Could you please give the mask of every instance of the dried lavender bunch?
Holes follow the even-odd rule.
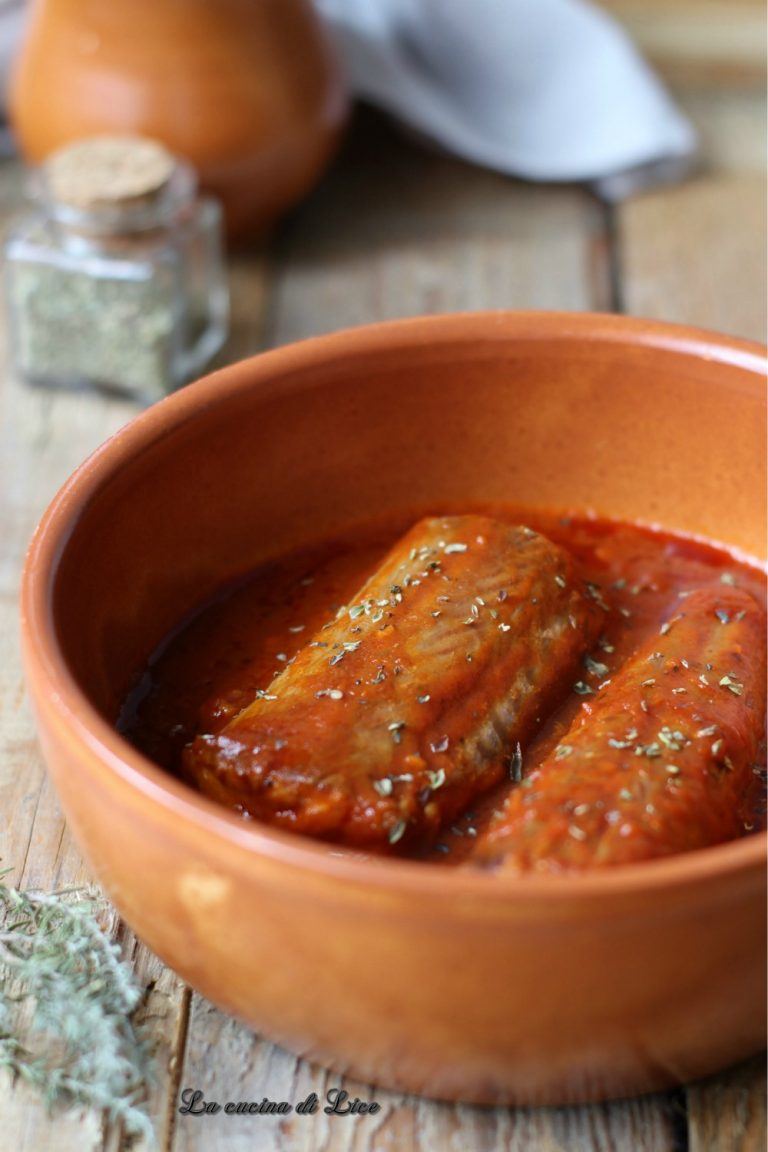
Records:
[[[119,959],[119,949],[97,923],[98,902],[76,891],[47,894],[19,891],[0,883],[0,1065],[40,1089],[49,1107],[58,1102],[102,1109],[110,1120],[121,1122],[126,1135],[152,1138],[152,1129],[144,1108],[152,1072],[151,1048],[132,1020],[143,994],[129,967]]]

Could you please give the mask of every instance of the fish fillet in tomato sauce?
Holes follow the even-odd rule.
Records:
[[[662,635],[661,628],[678,614],[676,604],[700,590],[727,593],[731,587],[751,597],[765,626],[765,573],[713,546],[632,524],[496,506],[472,510],[511,526],[526,524],[567,555],[575,584],[591,608],[592,646],[577,655],[577,664],[559,666],[551,694],[543,696],[518,741],[508,729],[499,739],[507,748],[488,770],[489,789],[463,799],[460,814],[450,805],[410,824],[408,803],[422,807],[414,780],[392,780],[392,794],[386,776],[371,775],[385,795],[374,789],[374,802],[410,797],[402,815],[393,806],[381,808],[376,840],[366,844],[376,850],[386,829],[385,851],[453,864],[492,860],[503,871],[518,868],[511,855],[505,865],[498,845],[484,852],[493,828],[498,833],[510,800],[568,737],[567,733],[601,703],[609,685],[645,646],[649,652],[661,651],[661,641],[674,640],[676,624]],[[275,678],[344,606],[355,606],[362,586],[383,564],[403,525],[380,521],[271,562],[216,597],[175,632],[148,663],[122,711],[118,726],[145,754],[178,775],[185,775],[181,760],[198,737],[215,737],[253,702],[257,693],[271,693]],[[757,749],[740,804],[734,802],[748,772],[729,778],[719,800],[734,815],[726,834],[739,835],[764,826],[765,713],[747,706],[745,695],[722,686],[720,700],[736,709],[737,727]],[[420,797],[424,807],[445,788],[431,752]],[[680,791],[679,825],[689,824],[692,844],[702,817]],[[568,785],[571,808],[587,803],[583,773],[572,771]],[[711,753],[721,736],[695,738],[690,751],[699,750],[705,770],[714,769]],[[390,747],[402,757],[414,753],[402,729],[387,729]],[[657,758],[634,755],[630,762],[639,782]],[[573,835],[561,819],[555,841],[568,837],[576,848],[590,842]],[[329,669],[338,673],[350,671],[363,646]],[[681,702],[685,695],[666,692],[674,684],[665,678],[659,688],[662,700]],[[685,847],[679,826],[667,843],[670,851]],[[316,704],[350,706],[347,698],[320,697]],[[636,744],[653,745],[654,733],[638,737]],[[443,558],[452,562],[467,556],[459,550]],[[683,730],[672,723],[661,722],[657,729]],[[436,747],[448,734],[441,725]],[[354,643],[361,635],[353,632],[345,642]],[[413,775],[404,767],[391,775]],[[461,625],[467,635],[478,625]],[[335,678],[326,685],[342,691]],[[705,732],[712,724],[694,722]],[[627,739],[624,732],[604,738]],[[292,827],[290,813],[282,826]]]
[[[583,703],[581,713],[550,754],[511,792],[506,805],[477,844],[475,859],[498,860],[505,870],[552,872],[633,862],[713,845],[740,835],[744,804],[758,787],[754,772],[765,707],[766,679],[765,618],[753,597],[745,591],[721,585],[678,597],[658,632]]]
[[[551,704],[567,673],[599,632],[600,609],[579,585],[569,553],[527,527],[513,527],[482,515],[422,519],[400,540],[355,596],[304,644],[282,671],[218,732],[200,734],[183,753],[183,773],[205,794],[261,820],[352,846],[384,849],[395,843],[425,844],[480,794],[499,781],[518,742],[528,737],[542,708]]]

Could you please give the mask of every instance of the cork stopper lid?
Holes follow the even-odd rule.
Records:
[[[54,200],[73,209],[84,211],[93,211],[148,206],[162,195],[167,188],[177,166],[174,156],[160,143],[148,138],[132,135],[106,135],[88,138],[63,147],[51,155],[44,164],[43,170],[49,193]]]

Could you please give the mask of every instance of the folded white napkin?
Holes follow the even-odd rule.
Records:
[[[692,157],[696,146],[694,132],[620,27],[603,12],[585,0],[314,0],[334,38],[354,93],[387,111],[407,125],[469,161],[536,181],[595,181],[604,195],[621,197],[649,179],[649,171],[665,176]]]

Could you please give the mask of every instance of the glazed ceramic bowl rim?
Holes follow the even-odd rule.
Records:
[[[22,578],[22,631],[27,675],[39,674],[38,707],[45,707],[52,721],[139,795],[229,847],[299,869],[313,870],[380,889],[402,889],[428,897],[445,890],[449,874],[451,898],[537,902],[676,888],[764,867],[768,835],[762,832],[738,841],[645,863],[568,876],[528,875],[508,879],[482,871],[458,871],[432,862],[372,858],[279,830],[249,823],[197,793],[140,754],[101,717],[71,674],[56,637],[51,591],[57,565],[81,511],[128,458],[172,428],[196,419],[232,394],[257,387],[274,375],[293,375],[317,364],[410,347],[468,342],[492,338],[558,341],[573,338],[647,346],[735,365],[754,373],[766,373],[765,351],[757,344],[687,327],[597,313],[519,312],[497,311],[412,318],[362,326],[280,347],[225,367],[152,406],[132,420],[92,453],[62,486],[45,513],[31,541]]]

